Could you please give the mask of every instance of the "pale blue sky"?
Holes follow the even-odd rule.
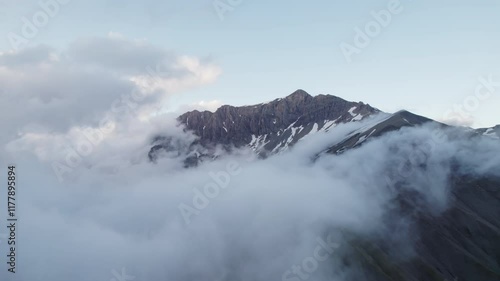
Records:
[[[172,108],[200,101],[218,100],[228,104],[238,105],[258,103],[287,95],[300,87],[312,94],[333,94],[349,100],[366,102],[385,111],[392,112],[403,108],[439,120],[447,110],[474,94],[479,77],[493,75],[500,82],[500,2],[492,0],[421,1],[400,0],[404,11],[393,16],[389,25],[383,29],[360,54],[354,54],[352,63],[347,62],[339,48],[342,41],[353,45],[356,27],[364,28],[373,18],[370,12],[386,9],[389,0],[315,1],[279,0],[275,1],[245,0],[231,11],[224,14],[224,21],[219,18],[211,0],[180,1],[160,0],[133,1],[123,0],[70,0],[31,41],[30,45],[43,44],[62,49],[78,38],[93,36],[105,36],[110,32],[119,33],[128,38],[146,39],[152,44],[175,52],[205,58],[220,66],[223,72],[215,82],[175,97],[168,106]],[[0,16],[0,50],[12,49],[6,36],[10,32],[20,33],[23,16],[29,18],[40,9],[38,1],[19,0],[15,1],[0,0],[1,9]],[[496,112],[500,106],[500,85],[490,98],[481,102],[477,108],[469,112],[473,117],[472,127],[485,127],[500,124],[500,118]]]

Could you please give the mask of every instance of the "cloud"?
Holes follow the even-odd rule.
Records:
[[[63,139],[71,139],[72,132],[84,130],[88,128],[99,129],[103,122],[114,122],[116,127],[130,127],[127,122],[149,122],[149,118],[171,97],[184,91],[210,83],[216,80],[220,72],[219,68],[211,62],[192,56],[176,55],[172,52],[153,45],[143,40],[132,40],[116,34],[111,34],[106,37],[95,37],[78,39],[65,50],[56,50],[47,46],[40,46],[0,54],[0,125],[4,130],[0,143],[5,144],[11,142],[13,147],[24,147],[35,145],[35,140],[45,143],[53,142],[61,147],[72,145]],[[35,150],[44,150],[35,146]]]
[[[49,47],[45,45],[40,45],[35,47],[21,50],[17,52],[11,51],[4,53],[0,53],[0,66],[9,68],[13,68],[23,66],[38,65],[42,63],[49,63],[53,61],[57,60],[54,50]]]
[[[171,92],[181,91],[188,87],[196,87],[205,84],[214,82],[221,73],[220,69],[212,64],[191,56],[180,56],[171,67],[174,71],[185,73],[182,80],[178,79],[159,79],[155,76],[150,74],[152,72],[164,77],[170,77],[170,72],[165,72],[161,65],[156,65],[155,68],[148,70],[148,73],[143,74],[130,77],[130,80],[140,87],[142,91],[152,93],[156,91]]]
[[[447,118],[442,118],[437,121],[453,126],[457,126],[470,127],[475,123],[475,119],[472,115],[468,115],[462,114],[464,115],[455,114],[454,116]]]
[[[203,101],[203,100],[196,103],[181,106],[175,111],[181,114],[186,112],[195,110],[202,111],[207,111],[214,112],[223,105],[223,102],[217,100]]]
[[[427,145],[436,127],[431,126],[401,130],[369,142],[359,148],[340,155],[325,155],[315,162],[310,159],[326,145],[362,123],[342,125],[327,133],[312,135],[288,153],[259,162],[233,153],[194,169],[183,169],[176,165],[180,158],[164,158],[156,165],[146,162],[134,162],[135,152],[145,148],[140,124],[120,130],[124,137],[138,140],[133,146],[125,140],[110,145],[98,153],[106,157],[91,157],[89,165],[78,169],[79,178],[60,184],[46,164],[29,154],[17,153],[17,162],[23,177],[23,192],[19,195],[22,226],[19,231],[19,264],[33,265],[19,269],[18,277],[24,280],[109,280],[113,278],[112,271],[126,268],[126,273],[138,280],[194,280],[198,279],[221,280],[281,280],[284,272],[310,256],[318,244],[317,239],[336,232],[337,242],[344,246],[346,242],[339,229],[362,236],[380,232],[388,239],[402,239],[411,248],[411,240],[403,229],[394,230],[384,219],[390,210],[390,203],[400,192],[391,186],[384,175],[395,175],[393,180],[411,183],[400,188],[423,196],[416,207],[436,215],[446,209],[451,187],[448,181],[452,166],[459,162],[463,173],[478,173],[485,175],[496,173],[500,158],[491,156],[493,151],[499,151],[499,142],[483,139],[451,138],[428,149]],[[349,275],[349,270],[336,263],[342,252],[340,248],[312,274],[314,280],[336,280]],[[187,225],[178,205],[183,203],[192,206],[203,204],[198,213],[190,216],[191,223]],[[159,117],[164,130],[181,137],[185,132]],[[227,177],[228,163],[238,166],[239,173]],[[421,148],[427,152],[410,162],[412,153]],[[407,217],[395,215],[390,221],[408,221]],[[408,162],[410,166],[405,174],[400,165]],[[209,190],[219,184],[219,192]],[[212,194],[203,200],[199,194]]]

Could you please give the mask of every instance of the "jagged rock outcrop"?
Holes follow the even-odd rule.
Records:
[[[195,111],[188,112],[178,117],[179,122],[187,129],[199,137],[198,144],[206,149],[210,149],[217,145],[221,145],[227,149],[234,147],[249,147],[261,155],[267,155],[281,152],[292,146],[298,141],[309,134],[327,130],[341,123],[352,122],[361,120],[367,116],[380,112],[379,110],[361,102],[350,102],[335,96],[327,95],[312,96],[302,90],[298,90],[285,98],[280,98],[270,102],[256,105],[237,107],[225,105],[214,112],[204,111],[205,112]],[[148,155],[153,161],[160,152],[171,150],[171,142],[156,142]]]

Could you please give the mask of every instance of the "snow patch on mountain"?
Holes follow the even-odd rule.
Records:
[[[485,136],[486,136],[496,139],[500,139],[500,138],[494,128],[489,128],[482,134]]]

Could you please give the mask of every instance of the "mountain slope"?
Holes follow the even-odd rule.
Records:
[[[363,127],[350,133],[345,139],[329,148],[325,153],[330,153],[339,154],[349,149],[355,148],[361,145],[365,142],[373,138],[379,137],[389,132],[400,130],[401,128],[418,126],[430,122],[436,122],[432,120],[412,113],[404,110],[402,110],[374,123],[370,123]]]
[[[477,129],[476,131],[481,134],[485,136],[488,136],[495,139],[500,139],[500,125],[498,125],[496,126],[491,128],[487,128]]]
[[[387,215],[388,220],[406,213],[407,221],[411,223],[410,229],[412,240],[415,245],[411,258],[401,258],[393,242],[384,237],[360,237],[351,235],[347,254],[344,258],[352,262],[351,266],[360,272],[361,280],[381,281],[396,280],[437,280],[476,280],[487,281],[500,280],[500,218],[496,215],[500,213],[500,178],[468,175],[460,175],[456,173],[451,182],[451,202],[445,211],[437,214],[418,208],[418,199],[403,192],[393,201],[394,207],[392,214]],[[395,225],[393,232],[398,233],[399,229]],[[400,182],[396,185],[406,184]]]
[[[393,218],[406,213],[408,222],[411,222],[411,231],[415,246],[413,258],[403,261],[394,250],[394,245],[384,237],[362,237],[352,236],[349,247],[349,254],[345,258],[352,261],[362,272],[363,280],[385,281],[394,280],[500,280],[500,216],[500,177],[477,175],[473,173],[465,173],[457,163],[450,178],[450,202],[445,211],[437,214],[420,209],[419,197],[403,191],[400,187],[414,184],[405,177],[392,178],[393,170],[399,168],[391,167],[383,176],[391,178],[387,183],[389,189],[399,190],[399,195],[394,199],[392,212],[387,215],[389,221]],[[500,126],[488,129],[469,130],[465,128],[457,131],[445,131],[450,127],[427,118],[405,111],[401,111],[379,120],[374,120],[361,128],[350,133],[338,143],[334,144],[320,154],[316,155],[315,159],[332,154],[337,155],[356,148],[375,138],[408,127],[414,127],[434,122],[439,132],[446,132],[447,137],[465,139],[491,137],[498,140],[496,133]],[[426,169],[427,164],[425,162],[409,164],[409,173],[414,169]],[[415,151],[433,152],[415,146]],[[407,173],[400,170],[395,174]],[[428,157],[425,153],[418,156]],[[448,145],[444,142],[436,145]],[[393,231],[398,232],[397,226]]]

